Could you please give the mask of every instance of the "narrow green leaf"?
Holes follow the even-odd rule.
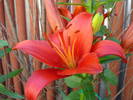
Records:
[[[2,48],[6,46],[8,46],[8,45],[7,41],[3,40],[0,40],[0,48]]]
[[[120,41],[114,37],[110,37],[109,40],[111,40],[119,44],[121,44],[121,41]]]
[[[0,50],[0,57],[1,59],[4,55],[5,57],[5,54],[10,53],[12,49],[10,48],[5,48],[5,50]]]
[[[0,84],[0,93],[7,96],[17,99],[24,99],[24,97],[17,94],[18,93],[13,93],[13,92],[5,88],[4,85]]]
[[[5,75],[0,75],[0,83],[1,83],[7,80],[8,79],[13,77],[17,75],[21,72],[22,72],[22,69],[17,69],[19,70],[16,70]]]
[[[99,59],[101,64],[104,64],[109,63],[113,61],[120,60],[121,58],[117,56],[111,55],[107,55],[109,56],[100,57]],[[127,54],[126,57],[129,57],[133,55],[133,54]]]
[[[111,55],[107,55],[109,56],[100,57],[99,59],[101,64],[104,64],[109,63],[113,61],[120,60],[121,58],[117,56]]]
[[[117,85],[118,81],[118,77],[109,69],[108,68],[104,70],[102,79],[107,82],[113,85]]]
[[[11,99],[6,99],[0,98],[0,100],[9,100]]]
[[[83,5],[85,4],[77,3],[70,3],[62,2],[58,2],[55,4],[66,5]]]
[[[70,21],[72,20],[67,17],[61,15],[61,17],[68,21]]]
[[[82,82],[82,78],[75,75],[71,76],[67,78],[64,79],[67,86],[69,86],[71,88],[76,88],[80,86]]]

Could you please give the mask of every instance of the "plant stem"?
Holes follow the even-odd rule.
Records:
[[[82,89],[80,95],[80,100],[84,100],[84,95]]]

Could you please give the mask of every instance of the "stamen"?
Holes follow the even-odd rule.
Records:
[[[74,54],[75,50],[74,52],[76,42],[76,38],[73,42],[72,49],[72,57],[74,62],[75,59],[74,56],[75,58]]]
[[[63,53],[57,46],[57,45],[52,42],[52,45],[55,47],[53,49],[55,50],[57,54],[61,57],[64,62],[68,65],[68,63],[66,59],[66,57]]]

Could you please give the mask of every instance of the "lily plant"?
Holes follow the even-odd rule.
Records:
[[[74,15],[72,18],[70,12],[66,11],[68,12],[66,16],[66,17],[70,16],[68,17],[72,20],[65,22],[63,18],[61,16],[61,11],[64,9],[58,9],[55,4],[53,0],[44,0],[48,18],[49,23],[53,32],[54,33],[48,34],[44,33],[45,39],[43,40],[26,40],[19,43],[12,49],[17,50],[15,49],[20,50],[27,54],[32,56],[34,57],[45,64],[52,67],[45,69],[35,70],[29,78],[25,86],[25,95],[27,99],[28,100],[37,100],[37,98],[42,89],[48,85],[50,83],[56,80],[72,76],[73,75],[78,75],[76,74],[83,76],[82,79],[85,79],[86,76],[94,76],[99,74],[103,72],[103,68],[99,60],[99,58],[109,55],[113,55],[121,57],[123,61],[126,61],[126,59],[124,51],[122,47],[117,43],[113,41],[109,40],[101,40],[97,42],[94,42],[94,26],[97,24],[93,25],[92,26],[94,15],[89,13],[82,8],[83,10],[80,9],[79,12],[76,10]],[[87,99],[87,95],[83,94],[85,99],[80,99],[83,100],[90,100],[88,99]],[[100,25],[96,27],[99,29]],[[82,89],[84,86],[78,88]],[[89,85],[86,86],[89,87]]]

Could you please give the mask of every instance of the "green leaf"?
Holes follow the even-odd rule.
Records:
[[[100,57],[99,59],[101,64],[104,64],[109,63],[113,61],[120,60],[121,58],[117,56],[111,55],[107,55],[109,56]],[[129,57],[133,55],[133,54],[127,54],[126,57]]]
[[[70,21],[72,20],[67,17],[61,15],[61,17],[68,21]]]
[[[0,84],[0,93],[4,95],[9,96],[16,99],[24,99],[24,97],[17,94],[18,93],[13,93],[13,92],[5,88],[4,85]]]
[[[85,4],[79,3],[70,3],[62,2],[58,2],[55,4],[64,5],[82,5],[83,6]]]
[[[1,59],[4,55],[5,57],[5,54],[10,53],[12,49],[10,48],[5,48],[5,50],[0,50],[0,57]]]
[[[9,45],[8,44],[5,40],[4,40],[0,40],[0,48],[2,48]]]
[[[117,85],[118,83],[118,78],[111,70],[107,68],[107,69],[104,70],[102,78],[103,80],[113,85]]]
[[[65,100],[80,100],[81,91],[79,90],[75,91],[74,91],[69,94],[69,95],[62,99]]]
[[[111,40],[119,44],[121,44],[121,41],[120,41],[114,37],[110,37],[109,40]]]
[[[112,8],[113,7],[115,2],[122,1],[120,0],[100,0],[100,2],[106,2],[106,4],[104,5],[106,9]]]
[[[96,1],[95,7],[94,7],[96,11],[101,5],[104,5],[108,2],[103,1],[102,3],[102,1],[98,1],[97,3]]]
[[[102,99],[95,91],[95,96],[99,99],[97,100],[102,100]]]
[[[90,78],[87,78],[83,80],[82,85],[83,92],[85,96],[85,100],[96,100],[96,97],[93,84],[92,83],[90,80]]]
[[[67,86],[69,86],[71,88],[76,88],[80,86],[82,82],[82,78],[75,75],[68,77],[64,79]]]
[[[0,98],[0,100],[9,100],[11,99],[6,99]]]
[[[95,35],[98,36],[102,36],[106,34],[110,34],[110,33],[106,27],[107,26],[102,25],[98,33],[97,31]]]
[[[110,88],[110,84],[106,84],[105,82],[108,93],[108,95],[112,95],[110,94],[112,93]]]
[[[22,72],[22,69],[17,69],[19,70],[16,70],[12,72],[11,72],[8,74],[4,75],[0,75],[0,83],[1,83],[7,80],[8,79],[13,77],[17,75],[21,72]]]
[[[109,56],[100,57],[99,59],[101,64],[104,64],[109,63],[113,61],[120,60],[121,58],[117,56],[111,55],[107,55]]]

